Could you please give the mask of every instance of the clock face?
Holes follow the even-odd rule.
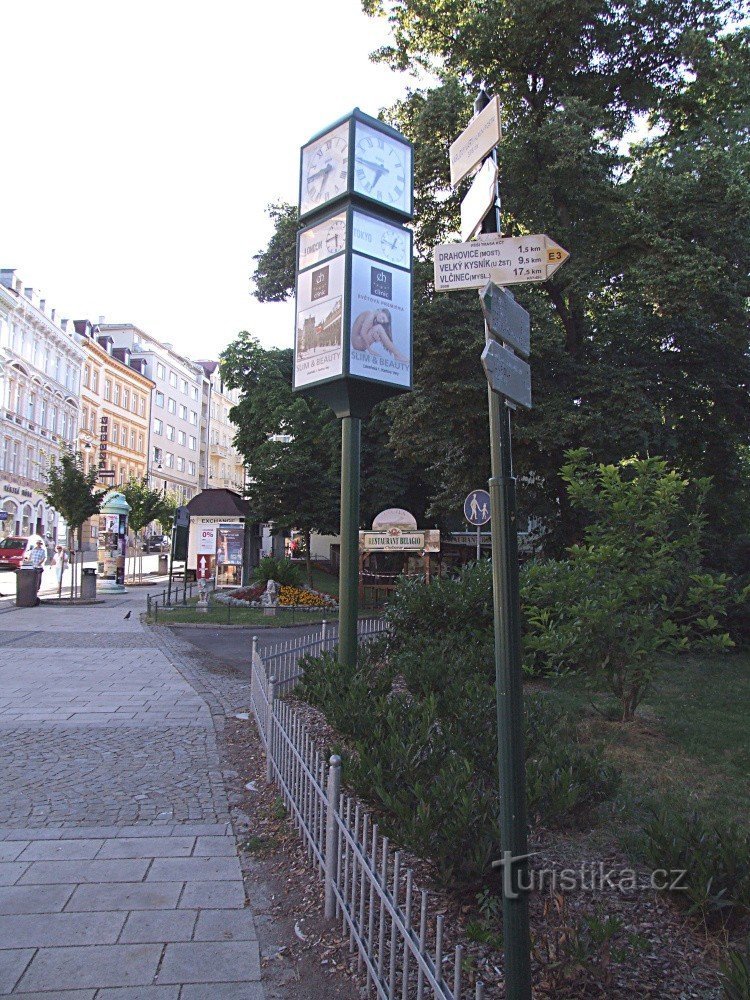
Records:
[[[300,206],[300,214],[304,215],[346,192],[348,175],[348,147],[349,125],[345,123],[303,149]]]
[[[353,216],[353,250],[406,269],[410,266],[411,246],[411,235],[409,230],[363,213],[355,212]]]
[[[354,190],[388,206],[410,215],[412,210],[412,192],[411,149],[408,145],[357,121],[355,131]]]
[[[326,250],[331,254],[335,254],[341,251],[345,248],[346,231],[346,224],[345,219],[338,218],[331,220],[326,232],[325,241]]]

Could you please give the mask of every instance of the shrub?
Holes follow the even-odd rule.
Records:
[[[719,977],[723,990],[722,994],[723,1000],[750,1000],[750,936],[746,941],[743,951],[735,947],[730,947],[720,968]]]
[[[282,586],[300,586],[303,581],[303,573],[300,567],[286,559],[278,559],[268,556],[260,560],[253,574],[254,579],[265,587],[269,579],[273,579]]]
[[[382,830],[435,864],[440,877],[446,881],[473,882],[489,873],[492,860],[499,856],[497,748],[495,713],[494,669],[479,643],[465,648],[458,659],[452,647],[433,637],[419,655],[412,647],[385,656],[385,643],[362,650],[356,667],[345,668],[328,655],[304,660],[303,695],[323,710],[329,722],[351,741],[354,753],[344,759],[345,779],[377,808]],[[547,825],[572,822],[611,794],[617,783],[617,772],[603,763],[598,752],[576,746],[576,732],[539,694],[526,702],[527,772],[530,812]]]
[[[697,914],[708,924],[729,923],[738,916],[750,912],[750,833],[733,823],[717,824],[707,823],[696,813],[686,813],[674,808],[663,808],[654,813],[644,829],[643,854],[654,869],[684,870],[683,894],[691,913]]]

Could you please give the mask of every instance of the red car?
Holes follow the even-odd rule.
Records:
[[[6,569],[17,570],[24,560],[27,550],[29,539],[24,537],[6,537],[0,541],[0,569]]]

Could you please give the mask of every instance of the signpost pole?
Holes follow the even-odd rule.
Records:
[[[481,525],[478,525],[476,531],[477,532],[476,539],[476,559],[478,563],[481,556]]]
[[[528,886],[526,794],[521,656],[515,479],[512,472],[510,408],[488,385],[489,414],[492,476],[490,480],[492,560],[500,804],[500,828],[504,870],[503,917],[506,993],[508,1000],[531,1000],[530,939],[527,893],[519,889],[519,876]],[[500,232],[500,204],[499,189],[496,182],[496,205],[483,222],[483,232]],[[475,102],[475,113],[479,113],[491,100],[483,89]],[[485,323],[486,340],[492,339]]]
[[[341,543],[339,577],[339,636],[338,659],[343,666],[355,666],[357,653],[357,631],[359,586],[358,575],[360,471],[361,418],[348,415],[341,418],[342,430],[341,505],[340,522]]]

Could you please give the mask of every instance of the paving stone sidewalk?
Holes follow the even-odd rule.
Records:
[[[0,616],[0,996],[72,1000],[263,1000],[259,951],[252,908],[247,904],[222,777],[209,703],[187,681],[137,619],[144,593],[137,591],[92,607],[18,609]]]

